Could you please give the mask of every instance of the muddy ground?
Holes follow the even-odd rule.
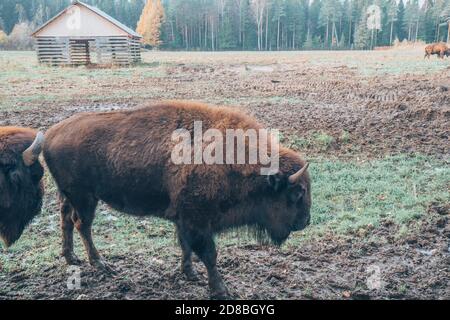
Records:
[[[401,241],[394,239],[395,227],[387,222],[367,239],[360,235],[339,238],[327,236],[304,243],[301,247],[280,249],[255,245],[221,248],[218,263],[231,294],[237,299],[450,299],[449,277],[450,273],[450,222],[448,217],[435,216],[422,224],[415,234]],[[107,257],[119,272],[116,276],[105,275],[84,264],[82,268],[82,290],[67,290],[68,272],[62,260],[30,277],[25,270],[18,270],[0,278],[3,282],[0,292],[1,299],[147,299],[208,299],[206,270],[198,261],[194,264],[200,275],[200,282],[188,282],[178,269],[180,253],[175,251],[162,258],[152,257],[149,253],[139,254],[125,251],[123,255]]]
[[[298,60],[273,56],[258,60],[229,58],[207,61],[184,62],[169,57],[165,64],[152,67],[162,77],[103,80],[101,85],[106,94],[129,84],[137,92],[151,89],[153,99],[190,99],[236,106],[252,114],[265,124],[282,131],[285,143],[309,156],[336,156],[352,159],[359,157],[375,158],[390,154],[424,154],[448,161],[450,117],[450,64],[437,72],[423,73],[362,73],[359,66],[332,59],[316,64],[313,53]],[[328,234],[303,241],[300,245],[277,248],[255,245],[221,246],[219,256],[219,267],[232,294],[239,299],[450,299],[450,211],[448,202],[431,205],[424,217],[407,225],[411,233],[406,237],[396,237],[399,226],[386,221],[375,229],[342,235]],[[179,271],[179,250],[174,246],[162,258],[147,252],[127,252],[106,256],[120,272],[116,277],[100,274],[85,264],[82,269],[82,290],[67,290],[67,268],[61,259],[31,275],[22,265],[9,272],[0,274],[0,299],[208,299],[206,272],[199,262],[195,264],[201,275],[201,282],[188,282]],[[44,129],[80,111],[103,111],[138,107],[149,100],[139,95],[132,97],[108,97],[94,100],[85,98],[92,93],[87,89],[69,101],[33,102],[32,108],[0,109],[0,125],[20,125]],[[18,90],[24,90],[23,84],[11,85]],[[51,91],[44,82],[40,91]]]
[[[68,102],[26,102],[21,107],[33,107],[34,112],[13,110],[0,110],[0,125],[25,125],[45,129],[77,112],[90,111],[103,111],[136,107],[149,102],[162,99],[174,99],[197,100],[241,108],[272,128],[281,129],[286,139],[301,140],[297,148],[307,151],[324,151],[322,147],[309,141],[317,134],[324,134],[333,138],[325,149],[332,149],[335,154],[351,155],[357,153],[369,155],[418,152],[438,156],[448,155],[450,150],[449,134],[450,104],[450,66],[436,72],[413,74],[407,73],[393,74],[385,73],[368,76],[362,75],[358,68],[339,61],[342,57],[336,58],[337,62],[323,62],[317,65],[310,61],[313,57],[306,61],[286,58],[277,63],[275,58],[261,60],[259,66],[232,59],[220,59],[201,64],[180,63],[169,59],[167,63],[150,69],[161,76],[140,78],[135,76],[95,80],[94,76],[89,80],[81,79],[86,86],[77,91],[77,84],[70,85],[67,93],[75,95]],[[32,88],[40,93],[49,94],[64,83],[42,83]],[[29,89],[29,80],[26,85],[19,81],[10,89],[17,95]],[[131,98],[115,97],[114,93],[126,87],[130,88]],[[95,92],[103,92],[104,98],[90,98]]]

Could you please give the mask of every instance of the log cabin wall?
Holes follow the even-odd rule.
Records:
[[[74,66],[94,64],[101,65],[110,65],[127,66],[141,62],[141,50],[139,38],[125,37],[102,37],[80,38],[58,37],[38,37],[36,40],[36,49],[39,63],[54,66]]]

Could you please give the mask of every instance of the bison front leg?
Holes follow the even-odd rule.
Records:
[[[203,230],[193,230],[188,233],[183,233],[186,235],[186,239],[194,252],[205,265],[208,273],[208,280],[211,298],[219,300],[225,299],[229,299],[229,295],[217,268],[217,253],[213,237],[211,233]]]
[[[179,227],[177,227],[177,231],[180,247],[181,245],[182,253],[182,258],[181,269],[189,281],[197,281],[198,277],[197,273],[193,267],[192,262],[192,249],[186,237],[181,231]]]
[[[77,265],[81,264],[81,260],[75,255],[73,245],[73,236],[74,224],[72,218],[74,210],[67,198],[66,199],[63,195],[59,195],[61,219],[60,223],[61,227],[62,235],[62,251],[61,255],[65,258],[67,265]]]

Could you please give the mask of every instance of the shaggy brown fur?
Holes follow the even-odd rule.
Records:
[[[425,57],[423,58],[430,58],[432,54],[433,55],[438,55],[439,58],[443,59],[445,54],[445,56],[449,56],[450,54],[450,50],[446,44],[444,43],[437,43],[429,45],[425,48]]]
[[[12,127],[0,127],[0,236],[8,247],[19,239],[22,234],[25,227],[41,210],[43,193],[43,185],[41,180],[43,175],[43,169],[38,160],[30,166],[25,165],[22,156],[23,152],[32,144],[36,136],[36,131],[31,129]]]
[[[79,262],[73,252],[72,232],[75,225],[83,240],[92,265],[108,269],[95,248],[91,236],[91,226],[98,200],[102,200],[119,211],[138,216],[153,215],[168,219],[176,224],[180,243],[183,250],[182,270],[191,278],[195,278],[191,262],[191,251],[195,252],[207,267],[212,297],[226,298],[227,292],[216,267],[216,253],[213,237],[218,232],[241,226],[254,226],[267,232],[274,243],[282,244],[291,232],[305,228],[309,224],[311,202],[309,177],[307,171],[298,183],[290,184],[288,178],[306,165],[296,152],[284,148],[280,150],[280,172],[275,176],[260,176],[261,165],[175,165],[171,160],[171,154],[176,142],[172,142],[172,133],[177,129],[187,129],[193,134],[194,121],[202,121],[204,131],[213,127],[223,132],[227,129],[259,129],[263,127],[249,116],[230,108],[215,107],[189,102],[164,102],[131,111],[79,114],[54,126],[47,132],[44,150],[44,157],[62,195],[62,206],[63,254],[69,264]]]

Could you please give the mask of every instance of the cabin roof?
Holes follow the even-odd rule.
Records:
[[[43,29],[62,15],[67,12],[68,9],[75,5],[79,5],[86,8],[90,10],[102,18],[108,21],[125,32],[134,37],[141,38],[143,37],[133,30],[101,10],[93,6],[87,4],[80,1],[73,1],[71,5],[59,13],[41,26],[32,33],[32,36],[34,36]]]

